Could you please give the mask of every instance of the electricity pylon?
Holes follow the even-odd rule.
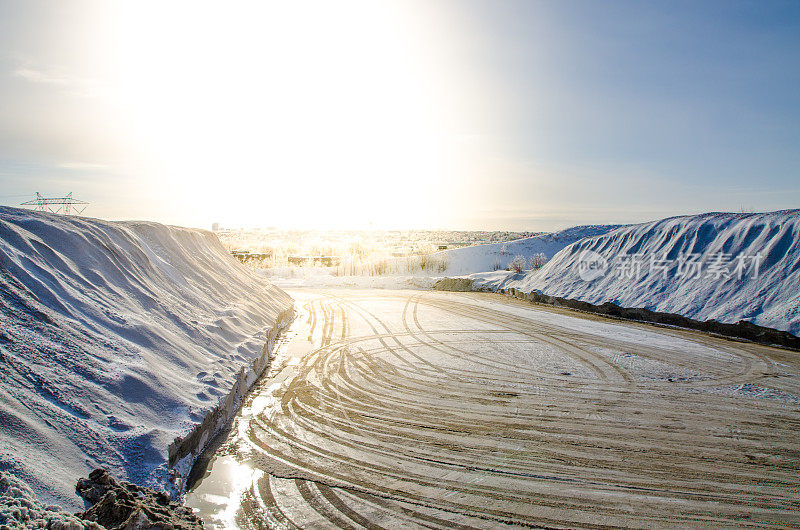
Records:
[[[81,214],[89,203],[87,202],[74,199],[71,191],[66,197],[48,198],[42,197],[38,191],[35,199],[21,203],[24,206],[33,206],[35,211],[48,211],[52,213],[63,213],[64,215]],[[84,205],[82,208],[75,205]]]

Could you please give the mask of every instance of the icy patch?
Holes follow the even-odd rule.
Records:
[[[612,357],[611,362],[618,367],[623,369],[636,379],[643,381],[682,382],[698,381],[711,379],[711,376],[703,373],[697,370],[692,370],[680,367],[672,364],[641,356],[633,353],[628,352],[616,354]]]
[[[739,398],[766,399],[794,405],[800,404],[800,396],[784,391],[765,387],[752,383],[744,383],[737,385],[727,386],[711,388],[707,391],[716,394]]]

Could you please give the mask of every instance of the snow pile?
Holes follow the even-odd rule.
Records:
[[[779,212],[755,214],[711,213],[702,215],[678,217],[627,227],[577,242],[561,251],[541,269],[518,281],[507,284],[524,292],[538,291],[546,295],[579,300],[595,304],[611,302],[624,307],[635,307],[677,314],[698,320],[715,320],[732,324],[742,320],[800,335],[800,209]]]
[[[438,252],[434,255],[441,258],[447,265],[447,269],[440,274],[444,276],[461,275],[506,269],[515,256],[520,255],[527,260],[537,254],[544,254],[547,259],[551,258],[558,252],[567,246],[577,241],[585,238],[604,234],[620,227],[620,225],[589,225],[574,227],[557,232],[544,234],[508,242],[477,245]]]
[[[0,207],[0,387],[0,469],[26,482],[43,501],[75,509],[82,506],[74,492],[76,479],[101,466],[116,476],[143,485],[161,486],[168,445],[178,436],[185,436],[231,389],[241,369],[263,355],[265,338],[291,306],[290,297],[232,259],[212,233],[143,222],[107,222]]]
[[[472,274],[462,277],[471,280],[471,289],[481,291],[498,291],[502,289],[506,289],[512,287],[518,287],[520,281],[524,279],[529,273],[523,272],[519,273],[512,271],[499,270],[501,271],[495,271]]]
[[[104,527],[95,523],[83,520],[63,511],[57,506],[41,504],[31,489],[24,483],[12,476],[7,475],[0,472],[0,527],[9,528],[45,528],[55,530],[79,530],[84,528],[100,530]]]

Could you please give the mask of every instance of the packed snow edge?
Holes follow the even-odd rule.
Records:
[[[115,476],[143,485],[164,486],[169,445],[178,437],[185,439],[215,408],[229,406],[242,391],[240,380],[250,381],[274,342],[276,330],[285,325],[292,298],[231,258],[211,232],[144,222],[110,222],[1,207],[0,212],[0,319],[0,382],[5,391],[0,398],[1,434],[0,469],[26,482],[45,501],[74,509],[82,507],[74,493],[74,481],[96,467],[108,468]]]
[[[468,277],[476,288],[490,290],[515,289],[525,293],[537,292],[547,296],[576,300],[598,305],[609,303],[628,308],[642,308],[658,312],[680,315],[700,321],[713,320],[726,323],[746,322],[800,335],[800,210],[785,210],[776,212],[751,214],[717,213],[675,217],[647,223],[622,227],[604,234],[582,239],[562,249],[542,268],[522,276],[506,272],[473,274]]]

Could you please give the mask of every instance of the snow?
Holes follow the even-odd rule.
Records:
[[[103,527],[93,522],[81,520],[53,505],[43,505],[32,491],[25,483],[14,477],[0,472],[0,527],[7,528],[46,528],[56,530],[78,530],[86,528],[96,530],[101,530]]]
[[[547,295],[580,300],[596,304],[611,302],[624,307],[641,307],[657,311],[673,313],[700,320],[712,319],[730,323],[745,320],[759,325],[800,334],[800,209],[752,214],[716,213],[676,217],[622,228],[574,243],[555,255],[543,268],[524,277],[505,282],[504,287],[514,287],[524,292],[539,291]]]
[[[116,477],[143,485],[162,486],[168,445],[178,436],[185,436],[231,389],[240,370],[262,354],[267,333],[275,327],[279,315],[291,306],[290,296],[233,260],[210,232],[139,222],[109,222],[0,207],[0,386],[0,470],[26,483],[44,502],[78,510],[82,505],[74,492],[75,481],[95,467],[105,467]]]
[[[419,266],[423,256],[392,258],[385,260],[382,274],[373,273],[377,267],[370,267],[369,263],[351,267],[289,266],[264,269],[258,271],[276,285],[288,289],[301,287],[318,288],[334,287],[393,289],[430,289],[441,278],[474,273],[489,291],[516,278],[513,273],[495,268],[504,269],[515,256],[520,255],[527,260],[534,255],[543,254],[549,259],[560,250],[579,239],[605,233],[615,229],[621,225],[590,225],[574,227],[561,231],[512,241],[477,245],[437,252],[424,257],[430,263],[424,270]],[[352,270],[360,271],[360,274],[341,274]]]
[[[482,272],[461,276],[465,278],[472,280],[471,289],[479,291],[488,291],[493,292],[512,287],[519,287],[520,281],[526,278],[530,272],[520,272],[501,270],[496,271]]]
[[[620,225],[587,225],[569,228],[558,232],[543,234],[513,241],[478,245],[442,251],[434,255],[441,258],[448,263],[447,269],[441,274],[446,276],[461,275],[504,269],[515,256],[521,255],[527,260],[533,255],[542,253],[549,259],[565,247],[584,238],[604,234],[620,227]]]
[[[800,369],[797,355],[763,346],[729,341],[708,335],[601,318],[522,303],[505,297],[466,293],[324,288],[292,290],[299,312],[269,374],[248,398],[206,476],[186,500],[211,525],[226,529],[245,519],[254,526],[308,528],[335,526],[330,521],[359,521],[358,527],[404,528],[435,527],[490,528],[532,526],[586,527],[598,521],[613,527],[669,527],[742,525],[779,526],[792,519],[798,487],[797,424]]]
[[[263,269],[256,269],[257,272],[265,277],[273,284],[283,289],[304,288],[349,288],[372,289],[431,289],[440,276],[429,276],[421,274],[406,274],[364,275],[334,275],[335,268],[329,267],[290,267]]]

